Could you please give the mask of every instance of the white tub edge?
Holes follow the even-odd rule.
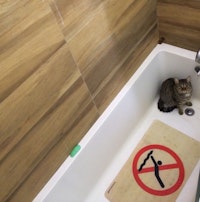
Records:
[[[58,169],[51,178],[34,199],[33,202],[40,202],[44,201],[44,200],[64,174],[66,171],[79,155],[82,149],[84,149],[87,144],[98,130],[108,117],[110,114],[125,95],[134,83],[136,80],[141,74],[149,63],[153,60],[156,55],[162,52],[166,52],[173,53],[173,54],[183,56],[190,59],[194,58],[195,61],[195,55],[193,51],[186,50],[178,47],[163,43],[164,44],[158,44],[147,57],[143,62],[138,69],[129,80],[114,99],[111,103],[90,129],[79,143],[81,147],[80,151],[73,158],[69,156]]]

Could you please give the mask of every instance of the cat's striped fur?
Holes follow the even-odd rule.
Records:
[[[182,115],[183,113],[183,105],[192,106],[192,104],[190,100],[192,95],[192,87],[191,80],[190,76],[185,79],[170,78],[164,81],[161,86],[160,93],[160,97],[158,103],[158,107],[160,110],[161,111],[165,112],[169,112],[175,109],[176,108],[178,108],[179,114]]]

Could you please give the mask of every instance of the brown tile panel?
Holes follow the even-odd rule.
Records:
[[[6,33],[5,38],[7,35],[10,39],[10,37],[16,38],[14,37],[23,31],[22,30],[28,29],[27,28],[31,25],[35,23],[35,22],[49,14],[50,14],[50,10],[49,9],[45,4],[40,1],[35,1],[23,0],[19,0],[11,1],[13,0],[9,0],[5,1],[1,1],[0,18],[1,18],[0,25],[1,29],[0,30],[0,36],[1,36]],[[15,30],[13,30],[14,25],[15,26]]]
[[[38,164],[33,170],[33,171],[28,174],[27,175],[23,180],[19,186],[15,188],[15,192],[13,189],[13,191],[8,197],[7,201],[12,202],[23,201],[32,201],[35,197],[41,190],[43,187],[48,181],[59,167],[64,160],[68,156],[68,152],[65,151],[69,149],[68,148],[66,144],[66,142],[62,142],[57,143],[48,153]]]
[[[101,43],[98,47],[97,56],[95,51],[94,53],[94,57],[91,62],[87,65],[85,70],[83,72],[83,76],[88,87],[93,97],[97,96],[99,92],[103,89],[110,80],[112,80],[113,75],[120,69],[122,65],[132,52],[136,51],[140,43],[152,27],[156,26],[156,16],[155,7],[151,9],[150,3],[147,4],[143,4],[142,11],[140,10],[126,22],[121,23],[124,25],[119,26],[119,30],[117,30],[106,40]],[[128,10],[127,12],[131,12],[132,8],[130,6],[130,11]]]
[[[109,51],[104,46],[102,51],[102,43],[105,44],[112,36],[113,40],[112,42],[116,47],[120,42],[123,43],[124,34],[129,35],[129,37],[133,37],[133,33],[138,31],[143,24],[143,17],[149,16],[149,14],[154,8],[154,13],[155,13],[155,1],[137,1],[129,0],[123,1],[111,0],[107,3],[102,11],[97,13],[86,26],[77,33],[68,43],[73,56],[81,71],[82,72],[86,71],[89,67],[90,63],[94,60],[98,60],[102,53]],[[156,19],[156,15],[154,14],[154,21]],[[143,12],[140,11],[143,10]]]
[[[159,27],[160,32],[160,36],[164,37],[165,38],[165,42],[173,45],[191,50],[195,51],[199,50],[200,46],[200,30],[196,30],[184,27],[166,23],[161,23]],[[169,30],[171,31],[166,31]]]
[[[200,14],[199,9],[195,8],[188,7],[187,5],[179,5],[173,4],[159,3],[157,13],[160,21],[165,23],[168,22],[169,24],[173,24],[179,26],[185,26],[186,28],[188,27],[195,30],[195,29],[200,30],[200,22],[199,24]],[[200,5],[200,2],[199,3]]]
[[[40,119],[63,95],[80,76],[80,74],[74,63],[74,62],[66,46],[64,46],[58,51],[37,70],[6,99],[1,103],[0,108],[0,129],[1,133],[0,140],[0,161],[23,137]]]
[[[6,200],[21,184],[28,176],[38,164],[59,141],[71,132],[72,133],[74,129],[78,131],[82,129],[80,128],[82,119],[86,114],[85,109],[88,109],[88,105],[91,103],[89,94],[86,87],[81,78],[74,82],[71,86],[60,98],[44,115],[41,119],[28,133],[18,144],[6,157],[3,162],[0,166],[0,173],[4,173],[3,174],[0,179],[1,190],[0,191],[0,201]],[[75,143],[83,135],[81,131],[79,134],[73,141],[69,138],[65,145],[69,145],[65,152],[69,152],[69,150]],[[96,118],[97,113],[87,118],[90,120]],[[92,121],[90,121],[87,128],[83,127],[83,132],[90,127]],[[76,134],[74,133],[70,136],[72,137]],[[80,126],[77,129],[76,126]],[[94,113],[94,109],[92,112]],[[11,183],[4,183],[9,182]]]
[[[151,28],[148,33],[138,45],[137,49],[131,53],[127,59],[116,72],[115,71],[112,77],[97,95],[94,100],[96,105],[101,113],[102,113],[117,94],[137,69],[142,62],[152,50],[155,46],[157,43],[159,36],[157,28],[157,26],[156,25]]]
[[[165,38],[165,42],[168,43],[181,47],[197,51],[199,49],[200,45],[200,10],[200,1],[186,1],[188,2],[182,1],[173,1],[175,2],[170,1],[166,1],[160,0],[157,7],[157,13],[159,21],[159,26],[160,36]]]
[[[23,198],[25,202],[26,201],[31,201],[37,194],[58,168],[61,164],[67,157],[72,148],[76,145],[85,134],[92,125],[98,116],[97,111],[93,104],[90,103],[82,110],[72,126],[55,145],[49,152],[41,161],[25,180],[24,182],[12,196],[9,201],[14,202],[19,201]]]
[[[112,0],[104,2],[94,1],[92,5],[89,4],[91,0],[87,0],[84,4],[79,5],[81,6],[80,12],[73,13],[76,9],[77,1],[70,2],[59,0],[54,1],[49,0],[51,7],[54,7],[54,12],[61,16],[63,22],[62,26],[66,28],[69,24],[66,22],[70,22],[75,28],[81,23],[75,24],[75,19],[81,20],[82,19],[87,19],[87,23],[81,24],[81,27],[78,27],[78,31],[73,32],[73,29],[69,28],[73,33],[70,38],[65,33],[65,36],[74,59],[80,70],[92,96],[95,97],[112,77],[113,75],[130,54],[130,53],[134,51],[150,27],[156,23],[156,1],[154,0],[149,1],[143,0],[126,0],[124,1]],[[90,9],[96,3],[98,8]]]
[[[96,14],[102,7],[105,0],[86,0],[82,1],[78,0],[70,0],[68,1],[64,0],[47,0],[51,6],[52,10],[55,15],[60,26],[67,40],[69,40],[81,30]]]
[[[167,3],[172,4],[181,5],[193,8],[198,8],[199,10],[200,6],[199,0],[188,0],[190,1],[186,0],[158,0],[158,3],[161,3],[159,2],[163,3]]]
[[[31,201],[68,155],[71,150],[86,133],[91,126],[108,105],[134,72],[144,58],[152,49],[157,41],[156,0],[126,0],[122,1],[114,0],[86,0],[82,1],[76,0],[46,0],[40,1],[18,0],[14,1],[9,0],[1,2],[0,15],[0,177],[0,201]]]
[[[55,52],[65,43],[63,35],[60,31],[55,19],[49,7],[41,1],[31,1],[23,0],[21,1],[4,1],[3,6],[0,10],[0,102],[4,99],[11,93],[28,77],[49,57]]]

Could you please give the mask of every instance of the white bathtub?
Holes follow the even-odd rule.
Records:
[[[89,131],[79,144],[82,148],[75,157],[68,157],[58,170],[33,201],[36,202],[108,202],[104,195],[105,191],[117,174],[141,139],[153,120],[157,119],[177,129],[200,142],[200,80],[193,68],[198,65],[195,62],[195,52],[190,51],[165,44],[155,46],[156,47],[146,59],[137,71],[127,83],[110,105]],[[191,76],[194,91],[192,99],[195,115],[190,117],[185,114],[181,116],[178,114],[177,109],[170,113],[162,113],[157,108],[158,92],[162,81],[169,77],[174,77],[183,78],[189,75]],[[182,202],[184,201],[189,202],[194,200],[196,190],[199,162],[193,171],[177,200]]]

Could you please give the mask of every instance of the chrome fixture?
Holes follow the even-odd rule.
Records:
[[[198,63],[200,63],[200,49],[199,49],[196,55],[195,61]]]
[[[185,110],[185,114],[189,116],[193,116],[195,113],[194,109],[190,108],[186,108]]]
[[[200,76],[200,66],[196,66],[195,68],[195,72],[196,71],[198,76]]]

